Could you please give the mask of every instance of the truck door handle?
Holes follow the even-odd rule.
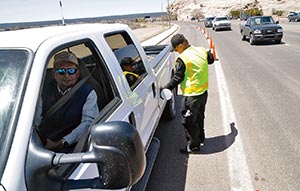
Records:
[[[154,82],[153,81],[152,86],[153,96],[156,97],[156,87]]]

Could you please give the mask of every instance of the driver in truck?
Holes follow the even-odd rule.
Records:
[[[42,100],[40,104],[38,119],[39,129],[39,134],[46,148],[55,151],[65,150],[76,143],[87,129],[99,112],[97,101],[97,96],[91,85],[87,83],[83,81],[84,79],[79,80],[80,76],[79,64],[76,55],[70,52],[64,51],[54,55],[54,67],[52,72],[54,79],[47,84],[42,93]],[[65,103],[60,102],[60,104],[57,102],[67,96],[69,97]]]

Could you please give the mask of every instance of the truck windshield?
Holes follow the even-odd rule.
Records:
[[[275,23],[272,17],[258,17],[251,20],[251,22],[252,26],[253,24],[256,25],[262,25],[269,24],[273,24]]]
[[[227,17],[218,17],[217,16],[216,21],[221,21],[226,20],[224,21],[228,20]]]
[[[2,173],[6,159],[10,146],[12,134],[14,133],[14,119],[17,119],[17,110],[19,101],[21,97],[20,94],[22,91],[22,85],[21,85],[25,75],[25,69],[28,62],[29,52],[25,50],[16,50],[0,49],[0,154],[0,178],[2,175]]]

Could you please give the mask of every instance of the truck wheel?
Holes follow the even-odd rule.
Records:
[[[246,40],[246,36],[242,33],[241,34],[241,40],[244,41]]]
[[[250,38],[249,41],[251,45],[254,45],[255,43],[254,39],[253,34],[250,34]]]
[[[173,96],[171,99],[167,101],[165,108],[162,115],[162,118],[166,120],[170,120],[174,118],[176,114],[175,102],[175,98],[177,93],[177,88],[175,88],[172,90]]]
[[[281,39],[279,40],[275,40],[276,45],[277,44],[280,44],[281,43]]]

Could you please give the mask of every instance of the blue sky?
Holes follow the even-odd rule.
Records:
[[[117,15],[139,13],[159,12],[163,9],[165,12],[168,0],[104,0],[61,0],[63,5],[63,15],[65,19],[91,17],[104,16]],[[61,19],[62,15],[61,9],[59,5],[59,0],[0,0],[0,23],[19,22],[35,21],[54,20]],[[168,1],[171,3],[172,1]]]

